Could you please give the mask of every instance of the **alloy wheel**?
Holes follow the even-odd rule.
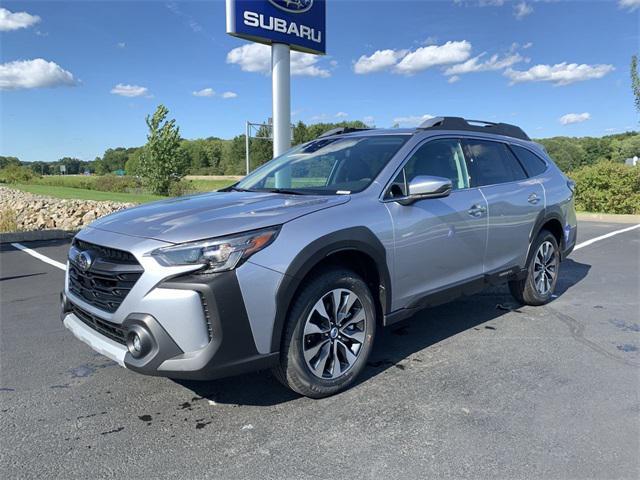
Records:
[[[556,249],[550,241],[545,241],[540,246],[535,256],[533,273],[534,279],[534,284],[537,292],[541,295],[546,296],[552,290],[557,273],[558,262]]]
[[[332,290],[325,294],[315,303],[305,322],[303,334],[303,354],[308,367],[316,377],[332,380],[341,377],[354,365],[362,349],[366,334],[367,320],[364,308],[359,297],[351,290],[339,288]]]

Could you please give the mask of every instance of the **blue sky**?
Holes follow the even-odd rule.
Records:
[[[639,51],[640,0],[582,1],[511,1],[501,0],[381,1],[327,0],[327,56],[297,56],[293,57],[292,100],[293,119],[308,122],[360,119],[384,128],[399,123],[407,127],[426,115],[453,115],[517,123],[534,137],[600,135],[639,128],[629,81],[629,57]],[[268,52],[245,41],[225,35],[225,2],[95,1],[51,2],[0,2],[1,155],[14,155],[23,160],[55,160],[65,155],[90,160],[112,146],[138,146],[145,142],[145,116],[163,102],[177,121],[185,138],[216,136],[228,138],[243,132],[245,120],[260,121],[271,116],[271,79],[263,72],[268,62]]]

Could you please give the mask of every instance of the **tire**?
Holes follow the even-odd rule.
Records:
[[[544,305],[552,299],[558,278],[560,261],[560,252],[556,238],[552,233],[543,229],[538,235],[532,245],[527,267],[527,276],[523,279],[509,282],[509,289],[514,298],[522,304],[534,306]]]
[[[366,283],[352,271],[335,268],[324,272],[311,279],[294,299],[286,324],[282,342],[279,363],[274,370],[275,375],[283,384],[296,392],[311,398],[323,398],[337,393],[349,387],[364,369],[374,341],[376,322],[376,309],[372,295]],[[334,311],[335,298],[339,306],[337,320]]]

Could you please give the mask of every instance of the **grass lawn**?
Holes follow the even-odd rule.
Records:
[[[29,184],[16,184],[8,186],[30,193],[64,199],[75,199],[101,201],[109,201],[135,203],[143,203],[166,198],[148,193],[135,193],[102,191],[102,182],[105,177],[95,176],[88,177],[80,176],[47,176],[36,180]],[[196,180],[186,180],[188,191],[194,193],[214,191],[235,183],[234,179],[198,179]],[[108,182],[127,182],[127,177],[107,177]]]
[[[195,192],[207,192],[217,190],[228,186],[232,184],[237,182],[237,180],[229,179],[189,179],[187,181],[189,185],[189,189]]]
[[[105,192],[78,188],[43,185],[31,185],[13,184],[7,186],[35,194],[65,199],[75,199],[101,201],[109,201],[135,203],[143,203],[161,199],[165,197],[144,193],[140,194],[132,193],[125,193]]]

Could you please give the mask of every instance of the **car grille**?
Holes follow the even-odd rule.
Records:
[[[109,322],[101,319],[72,304],[71,306],[71,310],[76,316],[79,319],[88,326],[99,333],[122,345],[126,345],[126,330],[120,325]]]
[[[92,264],[88,270],[82,270],[75,261],[74,256],[70,253],[69,272],[69,291],[73,294],[95,307],[106,312],[112,313],[116,311],[142,274],[144,270],[132,254],[123,251],[100,246],[81,241],[75,239],[72,248],[78,252],[89,251],[94,259]]]

